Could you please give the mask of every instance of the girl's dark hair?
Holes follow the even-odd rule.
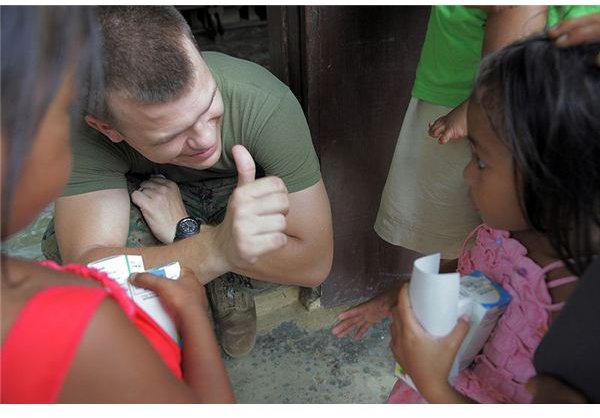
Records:
[[[2,229],[6,227],[10,204],[23,164],[42,119],[54,97],[69,67],[77,64],[78,84],[99,82],[101,68],[95,63],[100,63],[99,52],[99,36],[96,26],[93,9],[89,7],[76,7],[2,6],[0,10],[1,28],[1,47],[0,52],[1,74],[1,122],[2,144],[8,157],[3,168],[2,213]]]
[[[600,51],[600,42],[559,49],[543,34],[513,44],[487,57],[482,63],[475,90],[475,99],[480,103],[494,130],[512,151],[516,181],[522,209],[532,227],[548,236],[552,246],[573,273],[580,275],[599,249],[600,213],[600,69],[596,64],[596,58]]]

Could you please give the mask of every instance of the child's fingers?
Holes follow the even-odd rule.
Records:
[[[418,321],[410,305],[410,301],[408,291],[408,284],[402,286],[398,299],[398,312],[401,328],[404,333],[409,333],[419,337],[422,337],[428,334]]]
[[[469,318],[466,316],[461,316],[453,329],[447,337],[451,344],[450,349],[456,353],[460,347],[462,342],[466,336],[469,330],[470,322]]]
[[[556,38],[566,33],[571,30],[579,24],[577,21],[569,20],[565,20],[548,29],[547,34],[552,38]]]
[[[391,338],[390,340],[389,347],[392,353],[394,358],[399,364],[403,364],[402,353],[400,347],[400,340],[399,336],[401,333],[401,327],[398,322],[394,321],[390,326],[390,334]]]
[[[456,138],[456,134],[455,136],[453,132],[454,131],[446,130],[443,135],[439,138],[438,142],[441,144],[445,144],[449,142],[451,140]]]
[[[336,336],[341,336],[344,331],[345,331],[346,327],[346,323],[340,323],[331,329],[331,333]]]
[[[409,285],[404,283],[401,287],[397,297],[397,315],[403,315],[406,313],[410,312],[411,307],[410,306],[410,302],[408,293]]]
[[[133,285],[147,289],[155,291],[161,288],[165,281],[165,279],[161,277],[148,273],[135,273],[130,276],[129,280]]]
[[[600,40],[600,22],[591,25],[583,26],[576,28],[569,32],[558,37],[555,42],[557,46],[562,48],[569,47],[580,44],[590,42],[596,42]]]
[[[467,132],[462,130],[458,127],[454,127],[452,128],[448,128],[441,136],[438,143],[445,144],[453,140],[459,139],[467,136]]]
[[[356,307],[348,310],[339,314],[337,318],[339,320],[344,320],[358,316],[362,314],[360,307]]]
[[[593,14],[581,18],[564,21],[552,28],[548,30],[548,35],[552,38],[554,38],[557,46],[562,47],[568,47],[588,42],[596,42],[600,40],[600,14]]]
[[[347,327],[342,330],[334,333],[332,329],[332,333],[335,337],[339,338],[343,338],[347,336],[354,328],[354,326],[349,326]]]
[[[593,14],[575,19],[564,20],[558,24],[552,27],[548,31],[548,35],[552,38],[556,38],[577,28],[581,26],[585,26],[596,22],[600,20],[600,15],[596,14]]]
[[[391,309],[391,314],[392,322],[391,327],[398,333],[403,329],[406,313],[411,310],[409,306],[407,311],[405,304],[407,303],[405,300],[403,295],[407,292],[407,285],[403,285],[398,293],[396,305]]]
[[[355,340],[360,340],[368,330],[370,328],[371,324],[365,322],[365,323],[362,324],[359,329],[356,333],[354,337]]]
[[[355,319],[351,320],[345,320],[336,325],[331,331],[332,333],[333,334],[337,336],[342,337],[348,334],[354,327],[359,321]]]
[[[436,138],[445,131],[445,124],[443,120],[439,119],[440,120],[435,121],[433,125],[429,128],[429,135]]]

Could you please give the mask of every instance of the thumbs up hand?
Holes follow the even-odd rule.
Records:
[[[289,209],[289,202],[287,189],[283,181],[277,177],[266,177],[255,180],[256,167],[254,160],[246,148],[240,145],[232,147],[232,154],[236,164],[238,175],[238,184],[229,200],[224,220],[218,227],[217,242],[220,252],[229,271],[236,270],[243,270],[255,263],[261,255],[280,248],[287,244],[286,225],[286,216]]]

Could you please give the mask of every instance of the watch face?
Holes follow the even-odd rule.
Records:
[[[195,219],[191,218],[185,218],[180,222],[178,226],[182,235],[189,236],[187,235],[192,235],[198,232],[199,228],[199,224],[198,223]]]

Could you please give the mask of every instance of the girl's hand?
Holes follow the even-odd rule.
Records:
[[[158,296],[163,306],[169,314],[176,324],[177,328],[180,329],[182,319],[188,311],[196,314],[198,310],[207,313],[208,309],[208,302],[205,289],[191,269],[187,268],[182,268],[181,273],[178,279],[173,280],[148,273],[138,273],[131,276],[130,281],[133,285],[154,291]]]
[[[444,337],[436,338],[427,333],[418,322],[411,309],[408,294],[408,286],[404,285],[399,292],[397,306],[392,309],[391,339],[390,347],[395,359],[410,376],[421,394],[430,402],[449,402],[458,401],[457,393],[448,382],[448,377],[455,357],[459,348],[469,329],[469,325],[466,319],[461,318],[451,333]]]
[[[391,316],[391,309],[396,302],[396,297],[397,289],[395,288],[384,292],[367,301],[360,304],[338,315],[339,323],[331,330],[332,334],[339,338],[346,336],[355,329],[357,329],[354,339],[359,341],[369,328],[385,318]]]
[[[455,108],[446,115],[439,118],[431,124],[429,126],[428,132],[430,136],[437,139],[440,144],[444,144],[451,140],[458,139],[467,136],[467,109],[469,100],[467,100]]]

